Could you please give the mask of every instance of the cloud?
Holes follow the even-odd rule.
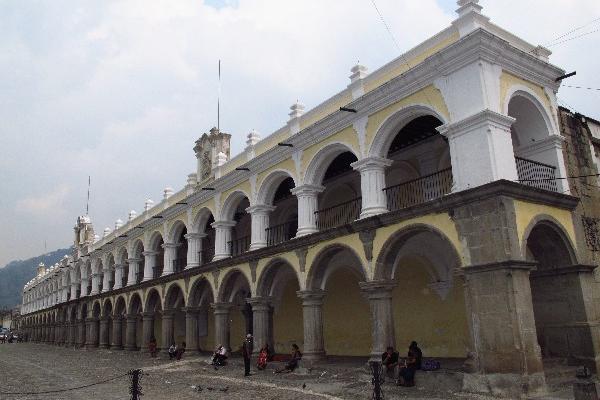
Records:
[[[372,71],[398,56],[399,52],[369,1],[305,0],[298,7],[282,0],[152,0],[130,0],[83,3],[73,0],[57,0],[51,3],[0,2],[0,38],[0,149],[0,179],[5,188],[5,201],[0,204],[0,218],[15,230],[0,232],[0,263],[40,252],[28,242],[42,243],[48,237],[48,246],[64,246],[70,242],[74,220],[85,208],[88,175],[92,176],[90,212],[97,231],[125,217],[130,209],[140,210],[146,197],[160,200],[164,186],[183,187],[187,174],[195,170],[194,141],[216,124],[217,62],[222,59],[221,127],[232,135],[232,153],[242,151],[247,133],[254,128],[266,136],[286,123],[289,105],[299,98],[309,109],[349,85],[350,68],[359,60]],[[600,13],[597,0],[507,0],[500,2],[482,1],[484,12],[500,25],[534,43],[544,43]],[[453,0],[425,0],[415,1],[377,0],[377,5],[402,49],[409,49],[448,26],[455,15],[448,11],[456,8]],[[554,47],[552,61],[568,70],[577,69],[579,74],[571,82],[600,87],[599,57],[586,49],[600,36],[591,36]],[[564,88],[558,96],[584,113],[596,113],[597,94]],[[31,195],[31,187],[46,195]]]
[[[66,211],[64,207],[65,200],[70,193],[70,190],[68,186],[64,184],[54,189],[52,192],[42,194],[35,196],[31,196],[21,199],[16,203],[15,210],[20,213],[29,214],[36,217],[45,217],[50,214],[54,216],[59,215],[66,215]]]

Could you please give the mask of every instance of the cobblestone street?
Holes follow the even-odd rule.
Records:
[[[252,398],[269,399],[370,399],[372,395],[369,375],[364,368],[355,367],[345,368],[338,366],[316,368],[309,373],[299,373],[274,375],[271,368],[266,371],[253,371],[252,377],[244,378],[241,360],[235,360],[228,366],[216,371],[207,364],[208,356],[189,356],[178,362],[169,361],[167,355],[160,355],[156,360],[138,352],[99,350],[81,350],[37,344],[23,343],[0,345],[0,392],[37,392],[59,390],[87,385],[121,375],[134,368],[142,368],[145,374],[142,379],[144,399],[227,399],[231,400]],[[71,391],[45,394],[13,395],[0,394],[1,399],[129,399],[129,377],[123,376],[109,382]],[[431,391],[422,387],[402,388],[384,384],[385,399],[459,399],[463,398],[486,399],[486,397],[441,391]],[[444,385],[435,388],[441,390]]]

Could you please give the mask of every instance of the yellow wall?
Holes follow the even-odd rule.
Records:
[[[232,351],[235,352],[240,350],[243,341],[247,333],[245,323],[245,319],[242,313],[239,308],[234,306],[231,310],[230,315],[230,346]]]
[[[296,343],[303,350],[303,312],[301,302],[296,293],[299,290],[298,285],[294,280],[289,280],[286,284],[282,294],[281,300],[273,316],[273,332],[275,353],[289,353],[293,343]]]
[[[525,231],[536,216],[544,214],[552,217],[561,224],[567,236],[568,236],[575,251],[577,251],[577,243],[575,233],[575,228],[573,224],[572,215],[568,210],[564,210],[548,206],[516,200],[514,202],[516,216],[519,244],[522,244],[525,237]],[[525,249],[521,249],[523,256],[525,253]]]
[[[524,86],[531,90],[544,102],[544,106],[548,109],[552,109],[552,105],[545,92],[542,87],[535,85],[534,84],[509,73],[503,72],[500,78],[500,101],[501,107],[504,107],[509,99],[507,98],[509,89],[516,85]]]
[[[328,355],[365,356],[370,355],[371,341],[371,316],[369,306],[365,297],[361,294],[358,284],[358,279],[347,270],[338,270],[331,275],[326,286],[326,294],[323,307],[323,315],[325,350]]]
[[[393,291],[393,307],[396,343],[401,354],[405,353],[411,341],[416,340],[423,351],[425,357],[465,357],[467,351],[468,329],[462,282],[455,281],[452,289],[445,300],[441,299],[436,292],[428,287],[431,280],[425,266],[421,261],[414,258],[403,258],[400,263],[398,269],[398,284]]]

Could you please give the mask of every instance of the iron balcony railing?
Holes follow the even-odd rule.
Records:
[[[138,272],[136,273],[135,274],[135,281],[136,283],[140,283],[143,278],[143,272]]]
[[[425,176],[383,189],[386,193],[388,208],[391,212],[429,201],[443,196],[451,191],[452,187],[452,174],[451,167],[426,176]]]
[[[250,244],[251,240],[251,236],[245,236],[228,242],[228,244],[230,251],[231,256],[236,256],[242,254],[247,251],[248,251]]]
[[[180,272],[184,270],[186,265],[187,265],[187,260],[185,257],[181,257],[174,260],[172,260],[173,271],[176,273],[176,272]]]
[[[317,227],[321,230],[327,229],[347,224],[352,222],[359,218],[362,204],[362,200],[361,196],[356,198],[321,210],[315,211],[317,222]]]
[[[526,159],[519,157],[515,157],[519,182],[525,185],[541,189],[558,192],[558,188],[556,180],[556,167],[535,161]]]
[[[209,243],[209,245],[205,248],[199,252],[199,261],[200,265],[203,265],[211,262],[214,257],[215,250],[214,245],[215,244]]]
[[[273,226],[266,229],[267,238],[267,242],[268,246],[272,246],[286,241],[291,239],[295,237],[298,225],[298,220],[294,219],[283,223],[278,225]]]

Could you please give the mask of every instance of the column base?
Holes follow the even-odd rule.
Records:
[[[185,270],[191,269],[192,268],[199,267],[200,265],[199,261],[198,263],[188,263],[185,268]]]
[[[138,348],[134,346],[125,346],[123,349],[126,351],[138,351]]]
[[[372,208],[366,208],[362,210],[359,219],[363,219],[371,217],[377,215],[383,214],[388,212],[388,209],[384,207],[374,207]]]
[[[232,256],[228,254],[215,254],[212,261],[216,261],[229,258]]]
[[[250,244],[248,252],[249,251],[257,250],[262,248],[267,247],[267,243],[266,242],[263,242],[259,243]]]
[[[323,361],[327,359],[325,350],[321,352],[307,352],[303,353],[302,358],[303,361],[308,361],[312,363]]]
[[[297,231],[296,237],[300,237],[309,235],[315,233],[319,232],[319,230],[315,227],[301,227],[303,228],[299,228]]]
[[[123,287],[122,284],[117,285],[116,283],[113,287],[113,290],[121,289]]]
[[[167,276],[172,274],[175,272],[173,271],[163,271],[163,274],[162,272],[161,277]]]
[[[110,345],[106,343],[102,343],[104,344],[100,344],[99,347],[100,348],[105,349],[109,349],[110,347]]]
[[[123,350],[123,346],[119,345],[115,345],[111,344],[109,348],[111,350]]]

